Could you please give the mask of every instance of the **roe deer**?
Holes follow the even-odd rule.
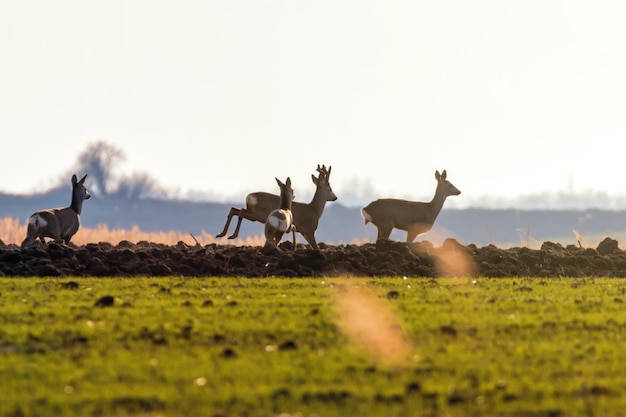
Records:
[[[293,222],[293,216],[291,210],[294,193],[291,184],[289,176],[284,184],[277,178],[275,178],[280,188],[280,208],[271,211],[266,220],[264,231],[266,241],[265,246],[269,245],[277,247],[285,233],[293,231],[294,227]]]
[[[90,195],[84,185],[87,174],[78,181],[75,174],[71,177],[72,184],[72,198],[70,206],[65,208],[58,208],[38,211],[31,215],[28,222],[27,236],[20,246],[23,248],[29,245],[39,238],[41,242],[45,244],[44,238],[47,237],[57,240],[63,241],[67,245],[73,236],[78,230],[80,225],[80,215],[82,208],[83,201],[89,199]]]
[[[295,230],[293,234],[293,241],[295,249],[295,231],[301,234],[314,250],[318,250],[315,234],[321,217],[327,201],[336,201],[337,197],[330,186],[329,179],[332,167],[317,166],[318,177],[311,176],[312,180],[316,187],[315,193],[310,203],[305,203],[294,201],[292,205],[292,211]],[[238,220],[236,229],[229,239],[235,239],[238,235],[243,218],[264,223],[272,210],[280,207],[280,196],[264,192],[255,192],[246,195],[246,208],[231,207],[223,231],[215,237],[222,237],[226,235],[233,216],[238,215]]]
[[[365,225],[370,222],[378,228],[377,240],[384,238],[388,240],[393,228],[407,231],[407,242],[412,242],[416,237],[429,231],[432,227],[448,196],[459,195],[460,191],[446,179],[447,174],[445,169],[441,174],[436,170],[435,175],[437,186],[435,194],[431,202],[416,202],[398,199],[379,199],[372,202],[361,210]]]

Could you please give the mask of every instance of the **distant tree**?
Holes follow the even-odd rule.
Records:
[[[104,141],[99,141],[88,145],[78,158],[78,172],[88,173],[93,193],[105,197],[111,192],[110,185],[114,180],[114,169],[118,163],[125,160],[124,152],[120,149]]]
[[[151,197],[165,197],[166,193],[147,173],[136,173],[129,177],[116,177],[115,171],[119,163],[126,159],[123,151],[105,141],[98,141],[88,145],[86,149],[79,155],[77,163],[78,172],[89,174],[90,191],[102,198],[114,198],[137,199]]]
[[[165,192],[152,177],[145,173],[137,173],[130,177],[126,177],[120,180],[114,195],[119,198],[134,199],[139,199],[153,197],[165,197]]]

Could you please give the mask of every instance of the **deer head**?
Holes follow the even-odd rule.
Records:
[[[437,187],[436,194],[443,196],[453,196],[460,195],[461,191],[457,189],[454,185],[447,180],[447,173],[445,168],[440,175],[438,169],[435,173],[435,177],[438,183]]]
[[[332,168],[330,165],[327,169],[324,165],[320,166],[318,163],[317,167],[318,177],[311,175],[313,183],[315,184],[318,190],[323,190],[326,197],[325,197],[324,201],[336,201],[337,197],[330,186],[329,179]]]
[[[280,190],[280,197],[281,201],[280,208],[283,209],[291,209],[292,203],[295,196],[293,189],[291,186],[291,181],[289,176],[285,183],[281,182],[278,178],[274,178],[279,186]]]

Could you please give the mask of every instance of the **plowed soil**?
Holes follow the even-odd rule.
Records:
[[[80,246],[66,245],[51,242],[44,246],[38,242],[30,247],[21,250],[17,245],[0,243],[0,276],[78,276],[190,276],[194,277],[213,276],[261,277],[268,276],[296,277],[377,276],[424,277],[454,276],[465,277],[583,277],[587,276],[608,277],[626,277],[626,252],[620,249],[616,240],[607,237],[595,248],[583,248],[573,245],[563,246],[557,243],[545,242],[539,250],[522,247],[501,249],[491,245],[483,247],[465,246],[452,239],[446,240],[441,247],[436,247],[426,241],[411,244],[386,240],[364,245],[320,245],[320,251],[314,251],[300,245],[293,251],[288,241],[279,248],[241,247],[215,244],[190,246],[182,242],[174,246],[145,242],[134,243],[123,241],[116,245],[101,243]]]

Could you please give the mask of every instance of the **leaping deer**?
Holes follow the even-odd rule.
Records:
[[[80,217],[83,201],[89,199],[90,195],[84,184],[87,174],[85,174],[79,181],[74,173],[71,179],[72,183],[72,198],[70,207],[50,209],[38,211],[31,215],[28,222],[27,236],[20,246],[23,248],[29,245],[39,238],[42,243],[46,243],[44,239],[46,237],[62,241],[68,245],[72,237],[78,230],[80,226]]]
[[[447,197],[457,195],[461,193],[455,186],[446,179],[447,174],[445,169],[441,174],[436,170],[435,175],[437,186],[435,194],[431,202],[416,202],[398,199],[379,199],[372,202],[361,210],[365,226],[370,222],[376,226],[378,230],[377,239],[388,239],[394,228],[407,231],[407,242],[412,242],[416,237],[429,231],[432,227]]]
[[[332,166],[327,167],[317,164],[318,177],[311,175],[312,180],[316,187],[316,191],[310,203],[305,203],[294,201],[291,208],[295,227],[293,234],[293,242],[295,248],[295,231],[301,234],[314,250],[318,250],[315,234],[321,217],[327,201],[336,201],[337,197],[333,191],[329,182]],[[242,220],[247,219],[251,221],[265,222],[270,212],[280,206],[280,196],[264,192],[255,192],[246,195],[246,208],[231,207],[223,231],[215,237],[222,237],[226,235],[233,216],[238,216],[237,226],[233,234],[227,238],[233,239],[238,236]]]
[[[293,231],[294,227],[293,222],[293,217],[291,209],[294,195],[289,176],[284,184],[277,178],[275,178],[280,188],[280,208],[271,211],[266,220],[264,231],[266,241],[265,246],[269,245],[277,247],[285,233]]]

